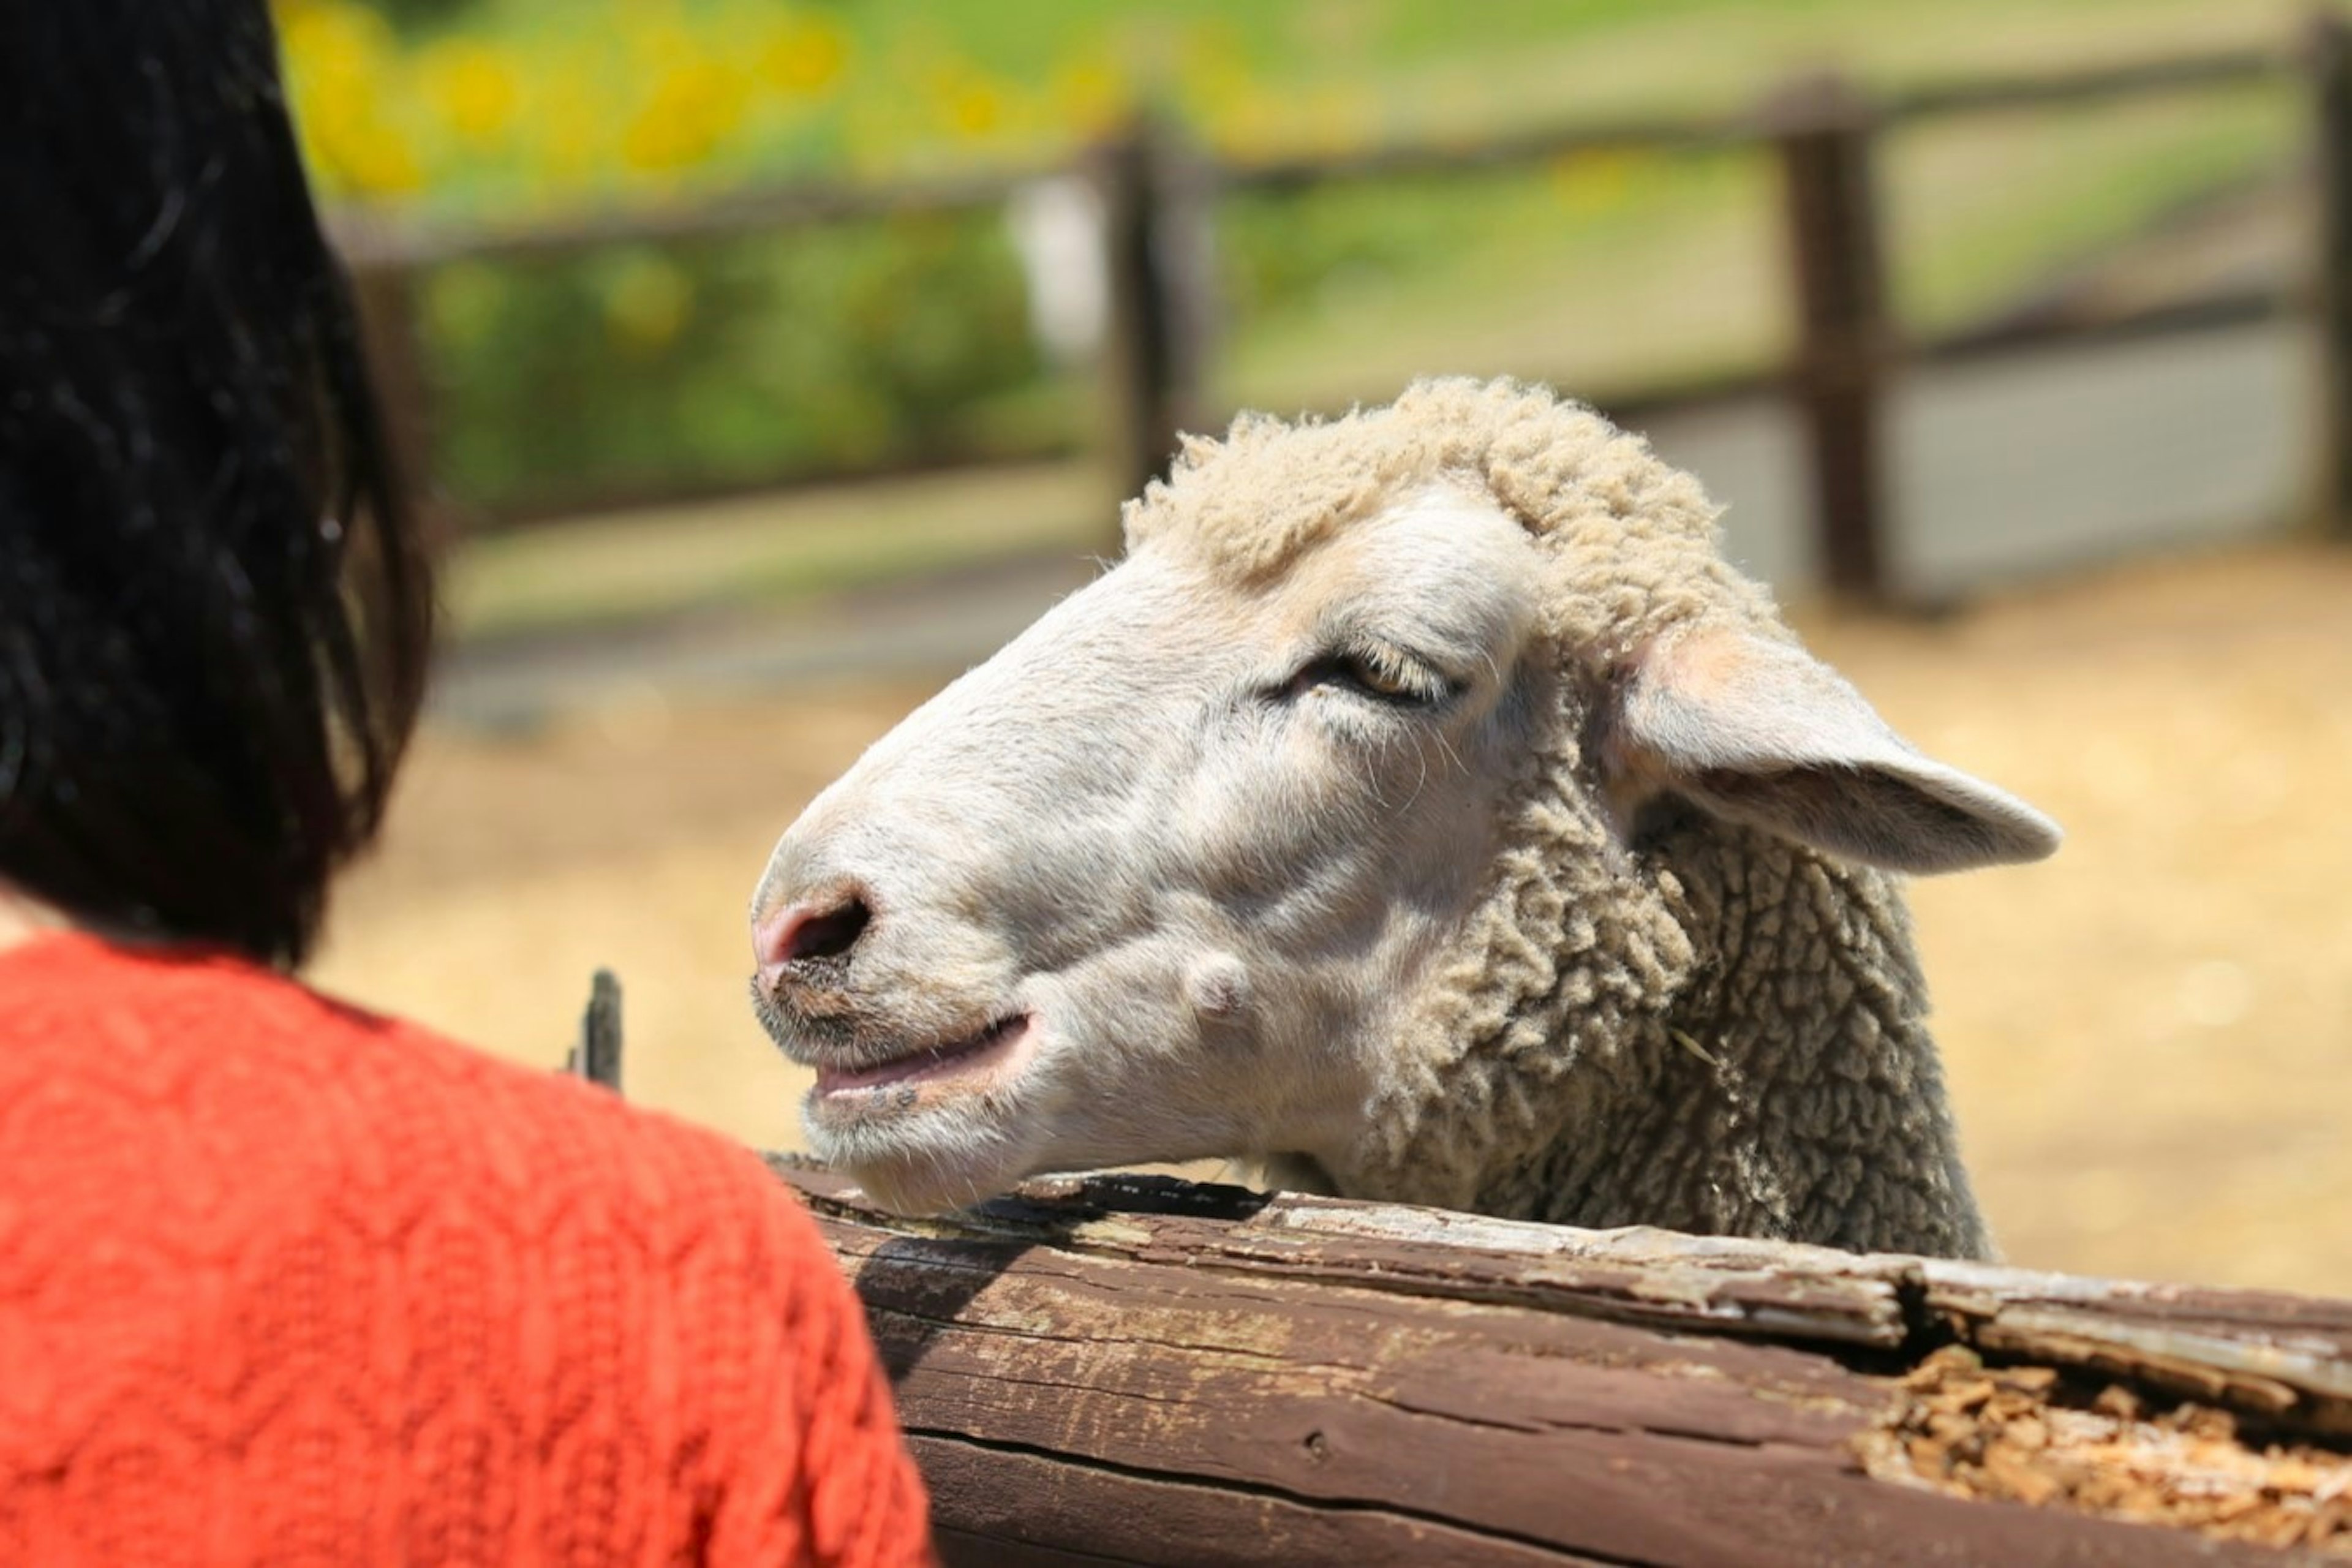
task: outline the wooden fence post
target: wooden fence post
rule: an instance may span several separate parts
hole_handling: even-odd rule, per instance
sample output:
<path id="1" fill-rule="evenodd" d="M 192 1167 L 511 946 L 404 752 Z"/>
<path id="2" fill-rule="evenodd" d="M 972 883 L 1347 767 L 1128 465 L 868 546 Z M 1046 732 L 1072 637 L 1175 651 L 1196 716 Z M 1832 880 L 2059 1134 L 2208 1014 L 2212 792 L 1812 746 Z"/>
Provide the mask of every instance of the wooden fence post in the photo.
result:
<path id="1" fill-rule="evenodd" d="M 1138 120 L 1126 134 L 1098 149 L 1094 165 L 1102 202 L 1108 302 L 1104 362 L 1112 470 L 1121 498 L 1139 494 L 1149 480 L 1165 475 L 1181 431 L 1198 423 L 1209 334 L 1213 258 L 1209 241 L 1207 170 L 1164 119 L 1148 115 Z"/>
<path id="2" fill-rule="evenodd" d="M 591 996 L 583 1014 L 580 1039 L 568 1055 L 565 1070 L 618 1094 L 621 1090 L 623 1042 L 620 985 L 614 972 L 601 967 L 593 973 Z"/>
<path id="3" fill-rule="evenodd" d="M 2318 331 L 2321 384 L 2316 435 L 2318 456 L 2315 509 L 2322 530 L 2331 538 L 2352 541 L 2352 26 L 2333 11 L 2313 16 L 2307 36 L 2306 58 L 2311 79 L 2316 208 L 2312 283 Z"/>
<path id="4" fill-rule="evenodd" d="M 1820 564 L 1832 594 L 1853 603 L 1882 603 L 1887 596 L 1880 394 L 1891 334 L 1871 167 L 1874 128 L 1871 108 L 1847 82 L 1832 75 L 1795 82 L 1770 105 L 1769 124 L 1783 174 L 1786 219 L 1798 310 L 1798 355 L 1792 380 L 1802 419 L 1812 479 Z"/>

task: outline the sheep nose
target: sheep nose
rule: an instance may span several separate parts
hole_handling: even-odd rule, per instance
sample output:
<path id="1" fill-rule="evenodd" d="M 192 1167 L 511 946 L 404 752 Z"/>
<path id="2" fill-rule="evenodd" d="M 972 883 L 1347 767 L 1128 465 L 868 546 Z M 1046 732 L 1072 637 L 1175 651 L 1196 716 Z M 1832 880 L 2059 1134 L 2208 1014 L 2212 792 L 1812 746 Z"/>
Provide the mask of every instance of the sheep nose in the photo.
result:
<path id="1" fill-rule="evenodd" d="M 761 983 L 771 988 L 808 976 L 814 965 L 847 957 L 870 925 L 873 916 L 863 889 L 854 884 L 835 888 L 820 896 L 793 902 L 755 921 L 751 933 Z"/>

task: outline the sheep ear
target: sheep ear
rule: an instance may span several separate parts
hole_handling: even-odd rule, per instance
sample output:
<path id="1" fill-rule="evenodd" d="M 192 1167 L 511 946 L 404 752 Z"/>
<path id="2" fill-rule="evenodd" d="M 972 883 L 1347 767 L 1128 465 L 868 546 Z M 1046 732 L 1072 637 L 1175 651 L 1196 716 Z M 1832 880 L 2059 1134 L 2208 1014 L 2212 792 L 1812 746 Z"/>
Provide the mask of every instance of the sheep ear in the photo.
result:
<path id="1" fill-rule="evenodd" d="M 1893 731 L 1847 680 L 1795 646 L 1742 633 L 1701 633 L 1635 654 L 1622 669 L 1602 736 L 1601 757 L 1612 799 L 1626 821 L 1643 800 L 1672 792 L 1717 816 L 1769 831 L 1841 857 L 1892 870 L 1928 873 L 2037 859 L 2055 850 L 2061 835 L 2050 819 L 2003 792 L 1925 756 Z"/>

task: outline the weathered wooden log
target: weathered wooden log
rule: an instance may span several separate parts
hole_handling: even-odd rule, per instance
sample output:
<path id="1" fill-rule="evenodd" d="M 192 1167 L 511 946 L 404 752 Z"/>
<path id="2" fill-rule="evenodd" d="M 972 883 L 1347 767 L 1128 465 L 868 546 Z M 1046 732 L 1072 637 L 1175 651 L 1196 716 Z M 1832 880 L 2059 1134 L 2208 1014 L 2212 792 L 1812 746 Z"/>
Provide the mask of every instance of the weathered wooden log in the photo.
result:
<path id="1" fill-rule="evenodd" d="M 892 1219 L 829 1172 L 779 1158 L 866 1301 L 951 1563 L 1270 1563 L 2015 1564 L 2331 1561 L 2352 1552 L 2352 1302 L 2084 1279 L 1998 1268 L 1640 1230 L 1593 1232 L 1131 1175 L 1045 1182 L 943 1222 Z"/>

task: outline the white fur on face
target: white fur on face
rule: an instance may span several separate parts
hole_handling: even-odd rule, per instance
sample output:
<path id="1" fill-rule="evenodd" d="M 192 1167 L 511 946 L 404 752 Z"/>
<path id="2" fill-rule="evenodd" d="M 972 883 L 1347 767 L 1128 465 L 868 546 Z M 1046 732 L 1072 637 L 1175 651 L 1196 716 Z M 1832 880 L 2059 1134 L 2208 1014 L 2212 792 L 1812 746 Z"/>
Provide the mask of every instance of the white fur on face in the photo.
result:
<path id="1" fill-rule="evenodd" d="M 1539 661 L 1524 660 L 1536 623 L 1540 557 L 1523 528 L 1486 497 L 1437 488 L 1339 531 L 1264 582 L 1242 584 L 1181 535 L 1153 540 L 907 720 L 811 805 L 776 847 L 754 900 L 754 922 L 855 889 L 872 917 L 845 954 L 760 985 L 761 1016 L 787 1052 L 825 1072 L 805 1110 L 813 1147 L 896 1207 L 923 1211 L 971 1201 L 1038 1171 L 1214 1156 L 1337 1156 L 1359 1131 L 1386 1035 L 1437 952 L 1479 898 L 1502 823 L 1501 788 L 1537 722 Z"/>

